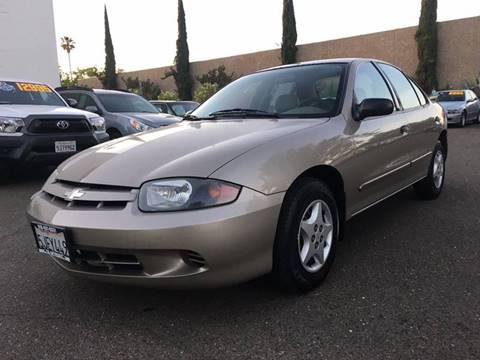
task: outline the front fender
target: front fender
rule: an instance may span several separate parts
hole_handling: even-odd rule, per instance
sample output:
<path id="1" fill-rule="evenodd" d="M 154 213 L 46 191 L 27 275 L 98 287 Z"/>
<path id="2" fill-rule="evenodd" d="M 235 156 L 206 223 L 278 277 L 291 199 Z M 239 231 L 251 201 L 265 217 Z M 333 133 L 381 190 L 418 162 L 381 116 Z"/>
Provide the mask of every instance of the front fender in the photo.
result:
<path id="1" fill-rule="evenodd" d="M 341 168 L 343 163 L 352 155 L 353 142 L 345 133 L 346 123 L 342 115 L 310 128 L 304 129 L 259 146 L 234 159 L 212 173 L 210 177 L 232 182 L 250 188 L 267 195 L 287 191 L 296 178 L 307 170 L 319 165 L 328 165 L 337 168 Z"/>

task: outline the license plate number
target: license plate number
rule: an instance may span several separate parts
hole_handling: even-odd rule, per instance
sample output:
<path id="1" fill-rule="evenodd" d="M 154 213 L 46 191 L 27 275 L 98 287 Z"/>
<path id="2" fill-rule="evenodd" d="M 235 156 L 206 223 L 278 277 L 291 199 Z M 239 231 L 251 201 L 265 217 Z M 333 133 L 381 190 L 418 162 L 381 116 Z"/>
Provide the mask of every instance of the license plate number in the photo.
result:
<path id="1" fill-rule="evenodd" d="M 55 144 L 55 151 L 56 153 L 75 152 L 77 151 L 76 145 L 76 141 L 56 141 Z"/>
<path id="2" fill-rule="evenodd" d="M 71 261 L 70 256 L 68 241 L 66 234 L 65 229 L 55 227 L 48 225 L 33 223 L 32 226 L 38 250 L 40 253 L 47 254 L 51 256 L 56 257 L 69 262 Z"/>

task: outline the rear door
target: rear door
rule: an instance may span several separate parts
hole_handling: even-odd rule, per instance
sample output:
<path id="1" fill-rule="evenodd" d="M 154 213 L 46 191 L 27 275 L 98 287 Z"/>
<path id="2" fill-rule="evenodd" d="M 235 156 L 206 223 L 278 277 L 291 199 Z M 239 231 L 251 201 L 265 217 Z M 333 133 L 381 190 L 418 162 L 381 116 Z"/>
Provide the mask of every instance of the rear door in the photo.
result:
<path id="1" fill-rule="evenodd" d="M 405 174 L 405 182 L 410 183 L 426 175 L 431 158 L 431 155 L 437 141 L 438 135 L 436 128 L 440 124 L 440 120 L 436 117 L 437 112 L 432 109 L 432 104 L 426 100 L 425 96 L 418 86 L 402 72 L 394 66 L 383 63 L 379 63 L 379 67 L 383 72 L 394 89 L 402 106 L 402 113 L 407 123 L 407 128 L 405 134 L 406 144 L 405 151 L 412 166 L 408 168 Z"/>

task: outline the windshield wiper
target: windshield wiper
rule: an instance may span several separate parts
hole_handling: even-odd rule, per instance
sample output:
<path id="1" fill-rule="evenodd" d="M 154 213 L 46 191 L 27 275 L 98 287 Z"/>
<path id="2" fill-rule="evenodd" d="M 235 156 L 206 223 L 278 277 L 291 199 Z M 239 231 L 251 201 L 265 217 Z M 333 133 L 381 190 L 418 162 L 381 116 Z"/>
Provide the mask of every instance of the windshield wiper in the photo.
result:
<path id="1" fill-rule="evenodd" d="M 185 116 L 184 114 L 183 120 L 196 121 L 207 120 L 211 120 L 216 118 L 213 117 L 206 117 L 202 118 L 191 114 L 186 114 Z"/>
<path id="2" fill-rule="evenodd" d="M 254 109 L 236 108 L 232 108 L 234 109 L 227 109 L 214 112 L 209 114 L 209 115 L 213 117 L 222 116 L 251 116 L 272 117 L 276 118 L 280 117 L 278 113 L 270 113 L 266 111 Z"/>
<path id="3" fill-rule="evenodd" d="M 9 101 L 0 101 L 0 105 L 4 105 L 2 104 L 8 105 L 13 103 Z"/>

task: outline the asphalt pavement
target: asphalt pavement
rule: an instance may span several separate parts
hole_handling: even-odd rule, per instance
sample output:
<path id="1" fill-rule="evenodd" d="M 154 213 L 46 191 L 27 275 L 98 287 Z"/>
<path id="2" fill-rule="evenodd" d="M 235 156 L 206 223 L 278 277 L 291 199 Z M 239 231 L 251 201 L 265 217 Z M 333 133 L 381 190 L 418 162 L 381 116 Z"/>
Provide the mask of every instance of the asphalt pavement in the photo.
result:
<path id="1" fill-rule="evenodd" d="M 30 169 L 14 180 L 0 185 L 0 359 L 370 359 L 480 359 L 480 125 L 449 130 L 450 151 L 444 192 L 438 200 L 430 202 L 419 201 L 410 189 L 365 212 L 347 223 L 345 239 L 338 247 L 336 262 L 325 283 L 314 291 L 303 295 L 288 295 L 278 292 L 271 284 L 268 276 L 239 286 L 209 291 L 167 291 L 109 285 L 69 277 L 47 257 L 36 253 L 32 233 L 25 216 L 25 208 L 30 196 L 39 189 L 48 175 L 46 170 Z"/>

